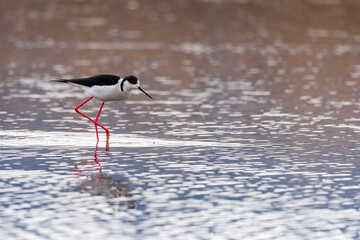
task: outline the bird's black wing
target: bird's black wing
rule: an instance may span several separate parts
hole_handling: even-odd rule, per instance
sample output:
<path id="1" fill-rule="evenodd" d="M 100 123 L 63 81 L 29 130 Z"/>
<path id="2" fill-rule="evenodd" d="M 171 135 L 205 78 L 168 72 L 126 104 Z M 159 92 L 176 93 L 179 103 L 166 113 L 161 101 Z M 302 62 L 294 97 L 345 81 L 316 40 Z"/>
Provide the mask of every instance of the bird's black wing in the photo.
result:
<path id="1" fill-rule="evenodd" d="M 81 85 L 89 87 L 96 85 L 102 86 L 103 85 L 115 85 L 117 84 L 120 77 L 115 75 L 98 75 L 90 77 L 86 78 L 72 79 L 63 79 L 57 80 L 55 81 L 62 82 L 67 82 Z"/>

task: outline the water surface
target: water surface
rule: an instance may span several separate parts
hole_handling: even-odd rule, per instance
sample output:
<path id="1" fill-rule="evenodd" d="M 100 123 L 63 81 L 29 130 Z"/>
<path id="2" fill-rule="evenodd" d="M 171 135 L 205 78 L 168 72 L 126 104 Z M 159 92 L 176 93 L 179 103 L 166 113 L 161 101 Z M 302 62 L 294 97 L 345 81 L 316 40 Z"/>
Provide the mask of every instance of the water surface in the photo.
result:
<path id="1" fill-rule="evenodd" d="M 359 104 L 360 51 L 359 4 L 349 0 L 271 1 L 230 0 L 226 1 L 105 1 L 6 1 L 0 1 L 0 53 L 0 117 L 1 239 L 308 239 L 359 239 L 360 227 Z M 157 100 L 151 101 L 142 93 L 135 93 L 125 102 L 106 103 L 99 122 L 110 128 L 111 136 L 108 149 L 104 141 L 106 135 L 100 131 L 100 141 L 97 146 L 93 125 L 74 112 L 73 108 L 86 99 L 81 91 L 69 85 L 51 82 L 52 79 L 89 76 L 102 73 L 138 76 L 144 89 Z M 101 102 L 93 101 L 83 107 L 85 113 L 95 117 Z"/>

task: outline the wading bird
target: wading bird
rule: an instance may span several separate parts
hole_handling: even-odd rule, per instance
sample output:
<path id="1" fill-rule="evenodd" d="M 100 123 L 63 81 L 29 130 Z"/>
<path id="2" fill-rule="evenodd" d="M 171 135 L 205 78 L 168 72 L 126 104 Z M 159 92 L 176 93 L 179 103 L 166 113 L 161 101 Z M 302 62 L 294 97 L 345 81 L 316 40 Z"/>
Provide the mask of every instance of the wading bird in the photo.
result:
<path id="1" fill-rule="evenodd" d="M 75 108 L 75 111 L 79 114 L 93 122 L 95 126 L 97 141 L 99 141 L 98 131 L 97 126 L 99 126 L 105 130 L 106 134 L 106 140 L 108 143 L 110 136 L 109 130 L 102 125 L 98 123 L 99 117 L 105 102 L 112 101 L 122 101 L 126 99 L 130 96 L 132 90 L 137 89 L 141 91 L 150 98 L 153 99 L 150 95 L 145 92 L 140 86 L 140 82 L 138 78 L 134 76 L 127 76 L 123 78 L 115 75 L 98 75 L 86 78 L 72 79 L 60 79 L 54 81 L 69 83 L 77 86 L 84 90 L 85 94 L 90 97 Z M 92 119 L 79 111 L 79 108 L 85 104 L 93 98 L 95 98 L 103 102 L 102 103 L 95 120 Z"/>

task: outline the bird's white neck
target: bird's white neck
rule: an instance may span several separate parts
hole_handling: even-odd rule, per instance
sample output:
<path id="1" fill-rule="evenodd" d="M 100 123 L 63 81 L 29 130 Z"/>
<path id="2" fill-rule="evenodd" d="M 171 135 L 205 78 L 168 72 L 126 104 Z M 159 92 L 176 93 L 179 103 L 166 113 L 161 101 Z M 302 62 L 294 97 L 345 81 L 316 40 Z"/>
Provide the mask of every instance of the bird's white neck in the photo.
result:
<path id="1" fill-rule="evenodd" d="M 125 80 L 121 79 L 118 84 L 119 84 L 119 87 L 120 91 L 124 92 L 122 93 L 126 93 L 130 94 L 131 90 L 138 88 L 133 84 L 131 84 L 127 81 L 123 81 Z"/>

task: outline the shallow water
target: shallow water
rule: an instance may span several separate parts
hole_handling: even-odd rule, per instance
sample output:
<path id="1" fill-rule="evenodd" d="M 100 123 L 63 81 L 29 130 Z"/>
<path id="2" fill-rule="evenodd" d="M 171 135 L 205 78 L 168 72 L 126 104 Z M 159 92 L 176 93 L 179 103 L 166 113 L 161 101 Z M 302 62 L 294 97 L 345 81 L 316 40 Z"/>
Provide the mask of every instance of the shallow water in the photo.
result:
<path id="1" fill-rule="evenodd" d="M 358 139 L 360 135 L 359 98 L 360 57 L 359 3 L 348 0 L 275 1 L 249 1 L 245 0 L 221 1 L 131 1 L 56 1 L 5 1 L 0 2 L 1 43 L 0 74 L 0 113 L 1 239 L 291 239 L 358 239 L 360 235 L 360 175 Z M 151 100 L 141 93 L 135 93 L 125 102 L 106 103 L 100 121 L 111 131 L 110 144 L 106 146 L 104 133 L 100 131 L 100 142 L 97 146 L 93 125 L 75 113 L 73 108 L 85 99 L 81 91 L 69 85 L 49 81 L 57 78 L 89 76 L 100 73 L 140 76 L 142 86 L 156 101 Z M 83 107 L 85 113 L 95 116 L 101 102 L 93 101 Z"/>

